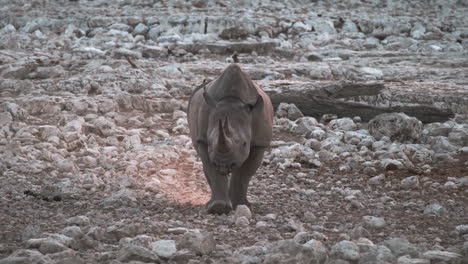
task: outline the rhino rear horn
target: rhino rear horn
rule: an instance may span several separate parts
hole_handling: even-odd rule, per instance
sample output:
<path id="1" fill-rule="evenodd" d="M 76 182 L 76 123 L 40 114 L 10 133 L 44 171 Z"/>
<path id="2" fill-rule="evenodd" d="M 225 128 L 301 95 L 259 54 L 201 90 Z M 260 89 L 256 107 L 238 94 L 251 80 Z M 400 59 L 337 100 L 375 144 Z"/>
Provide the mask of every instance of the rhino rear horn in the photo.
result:
<path id="1" fill-rule="evenodd" d="M 216 106 L 216 101 L 207 93 L 205 89 L 204 88 L 203 96 L 205 100 L 205 101 L 209 107 L 215 108 Z"/>
<path id="2" fill-rule="evenodd" d="M 229 152 L 229 147 L 227 139 L 226 134 L 223 127 L 222 121 L 220 118 L 219 123 L 219 128 L 218 147 L 218 151 L 221 153 L 225 153 Z"/>

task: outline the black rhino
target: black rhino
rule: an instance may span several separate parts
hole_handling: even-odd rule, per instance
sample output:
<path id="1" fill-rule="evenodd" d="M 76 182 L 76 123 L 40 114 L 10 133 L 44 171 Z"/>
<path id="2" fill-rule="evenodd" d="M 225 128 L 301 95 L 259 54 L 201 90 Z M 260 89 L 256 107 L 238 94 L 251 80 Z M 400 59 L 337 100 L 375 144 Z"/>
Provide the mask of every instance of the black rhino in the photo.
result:
<path id="1" fill-rule="evenodd" d="M 188 110 L 188 122 L 193 145 L 202 161 L 204 172 L 212 192 L 210 201 L 206 204 L 208 213 L 226 214 L 238 205 L 249 205 L 247 198 L 247 191 L 250 179 L 262 163 L 264 152 L 271 142 L 272 136 L 273 108 L 270 99 L 266 93 L 253 83 L 250 77 L 236 64 L 230 64 L 217 79 L 204 87 L 200 87 L 194 91 L 190 99 Z M 228 173 L 232 173 L 229 181 Z"/>

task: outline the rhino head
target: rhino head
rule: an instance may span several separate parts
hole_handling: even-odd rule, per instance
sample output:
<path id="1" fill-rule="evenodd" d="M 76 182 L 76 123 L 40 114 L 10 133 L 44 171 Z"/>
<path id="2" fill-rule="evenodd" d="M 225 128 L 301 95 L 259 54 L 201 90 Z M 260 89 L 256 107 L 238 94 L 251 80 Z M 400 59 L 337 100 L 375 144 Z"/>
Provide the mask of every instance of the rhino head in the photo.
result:
<path id="1" fill-rule="evenodd" d="M 263 99 L 259 94 L 254 102 L 244 102 L 238 98 L 229 96 L 216 101 L 205 91 L 203 94 L 205 101 L 210 109 L 209 113 L 207 134 L 208 142 L 208 152 L 210 160 L 212 164 L 221 175 L 226 175 L 234 169 L 238 168 L 245 162 L 248 157 L 250 152 L 252 133 L 252 123 L 253 115 L 263 108 Z"/>

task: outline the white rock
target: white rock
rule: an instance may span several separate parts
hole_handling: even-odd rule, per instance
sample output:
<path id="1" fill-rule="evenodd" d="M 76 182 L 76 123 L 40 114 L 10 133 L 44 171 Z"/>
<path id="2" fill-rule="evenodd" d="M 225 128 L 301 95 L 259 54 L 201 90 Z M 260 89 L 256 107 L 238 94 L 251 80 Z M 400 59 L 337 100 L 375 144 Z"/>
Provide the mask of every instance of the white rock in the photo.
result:
<path id="1" fill-rule="evenodd" d="M 386 240 L 382 242 L 381 243 L 391 250 L 393 254 L 397 257 L 405 255 L 409 255 L 412 257 L 417 257 L 419 254 L 419 250 L 415 246 L 408 242 L 408 240 L 404 238 L 391 238 L 393 239 Z"/>
<path id="2" fill-rule="evenodd" d="M 150 28 L 146 25 L 142 23 L 141 23 L 137 25 L 133 31 L 133 34 L 136 35 L 144 35 L 148 32 Z"/>
<path id="3" fill-rule="evenodd" d="M 456 230 L 457 233 L 461 235 L 468 234 L 468 225 L 461 225 L 457 226 L 455 230 Z"/>
<path id="4" fill-rule="evenodd" d="M 386 170 L 394 170 L 401 169 L 404 167 L 403 163 L 397 160 L 391 159 L 383 159 L 380 163 L 381 167 Z"/>
<path id="5" fill-rule="evenodd" d="M 295 104 L 281 103 L 280 104 L 276 112 L 276 115 L 281 118 L 282 117 L 288 118 L 288 119 L 292 120 L 296 120 L 304 116 L 300 110 L 299 110 Z"/>
<path id="6" fill-rule="evenodd" d="M 119 49 L 115 49 L 112 53 L 114 57 L 120 59 L 124 59 L 127 57 L 131 59 L 141 59 L 142 57 L 142 56 L 141 52 L 135 50 L 131 50 L 126 48 L 117 48 Z"/>
<path id="7" fill-rule="evenodd" d="M 252 214 L 248 206 L 244 205 L 238 205 L 236 208 L 235 213 L 235 217 L 246 217 L 247 219 L 251 219 L 252 215 Z"/>
<path id="8" fill-rule="evenodd" d="M 150 39 L 155 41 L 158 40 L 159 37 L 161 33 L 161 27 L 158 25 L 153 25 L 151 27 L 147 33 L 147 37 Z"/>
<path id="9" fill-rule="evenodd" d="M 403 113 L 384 113 L 386 114 L 381 114 L 375 117 L 370 121 L 368 125 L 370 134 L 378 140 L 385 136 L 389 137 L 392 141 L 397 140 L 401 142 L 413 142 L 418 140 L 421 134 L 422 130 L 422 122 L 417 119 L 413 117 L 410 117 Z"/>
<path id="10" fill-rule="evenodd" d="M 172 257 L 177 251 L 176 246 L 176 244 L 174 240 L 158 240 L 160 241 L 156 241 L 151 244 L 152 251 L 156 253 L 159 257 L 168 259 Z"/>
<path id="11" fill-rule="evenodd" d="M 122 262 L 139 261 L 149 263 L 159 263 L 160 261 L 158 256 L 153 252 L 143 247 L 139 246 L 127 246 L 122 248 L 121 248 L 118 253 L 118 260 Z"/>
<path id="12" fill-rule="evenodd" d="M 418 21 L 413 27 L 411 30 L 410 34 L 412 38 L 417 39 L 421 39 L 424 35 L 426 31 L 425 27 L 420 23 Z"/>
<path id="13" fill-rule="evenodd" d="M 75 169 L 75 165 L 73 161 L 67 160 L 60 160 L 54 163 L 54 164 L 57 169 L 62 172 L 71 172 Z"/>
<path id="14" fill-rule="evenodd" d="M 146 45 L 142 47 L 142 53 L 143 57 L 150 58 L 160 58 L 164 57 L 168 55 L 168 50 L 164 48 L 157 46 L 150 46 Z"/>
<path id="15" fill-rule="evenodd" d="M 402 256 L 397 259 L 397 264 L 430 264 L 430 260 L 427 259 L 411 258 L 410 257 L 405 255 L 406 256 Z"/>
<path id="16" fill-rule="evenodd" d="M 459 254 L 453 252 L 437 250 L 433 250 L 431 251 L 425 251 L 427 252 L 423 253 L 423 257 L 430 260 L 435 262 L 438 261 L 450 262 L 452 261 L 461 260 L 462 256 Z"/>
<path id="17" fill-rule="evenodd" d="M 161 36 L 157 38 L 157 42 L 165 42 L 176 43 L 181 41 L 183 39 L 177 34 L 172 34 L 174 35 Z"/>
<path id="18" fill-rule="evenodd" d="M 250 223 L 246 216 L 241 216 L 236 218 L 235 225 L 241 227 L 245 227 L 249 226 Z"/>
<path id="19" fill-rule="evenodd" d="M 442 51 L 442 48 L 440 46 L 436 45 L 429 45 L 430 48 L 435 51 Z"/>
<path id="20" fill-rule="evenodd" d="M 129 25 L 121 23 L 115 23 L 110 26 L 111 29 L 114 29 L 122 31 L 130 32 L 132 27 Z"/>
<path id="21" fill-rule="evenodd" d="M 76 226 L 67 226 L 60 232 L 63 234 L 69 237 L 73 238 L 78 237 L 82 235 L 83 235 L 83 233 L 80 227 Z"/>
<path id="22" fill-rule="evenodd" d="M 447 153 L 455 152 L 457 149 L 458 148 L 449 142 L 448 138 L 441 136 L 435 136 L 437 137 L 432 137 L 429 141 L 433 150 L 436 153 Z"/>
<path id="23" fill-rule="evenodd" d="M 341 32 L 344 32 L 355 33 L 359 32 L 359 30 L 356 24 L 350 19 L 346 19 L 341 30 Z"/>
<path id="24" fill-rule="evenodd" d="M 369 179 L 368 183 L 371 185 L 382 185 L 385 181 L 385 174 L 380 174 L 378 175 L 373 177 Z"/>
<path id="25" fill-rule="evenodd" d="M 340 259 L 348 261 L 355 261 L 359 260 L 360 257 L 359 248 L 355 243 L 345 240 L 343 240 L 334 245 L 331 249 L 330 256 L 335 259 Z"/>
<path id="26" fill-rule="evenodd" d="M 366 238 L 362 237 L 354 241 L 358 246 L 360 250 L 360 252 L 366 252 L 370 250 L 375 247 L 375 244 L 370 240 Z"/>
<path id="27" fill-rule="evenodd" d="M 412 189 L 419 188 L 419 177 L 417 176 L 411 176 L 402 180 L 401 183 L 400 182 L 402 188 L 407 189 Z"/>
<path id="28" fill-rule="evenodd" d="M 8 112 L 0 112 L 0 127 L 1 127 L 5 126 L 13 121 L 13 119 L 12 115 Z"/>
<path id="29" fill-rule="evenodd" d="M 105 51 L 102 50 L 98 48 L 94 47 L 79 47 L 73 51 L 77 52 L 90 55 L 90 57 L 101 57 L 105 56 Z"/>
<path id="30" fill-rule="evenodd" d="M 88 217 L 86 216 L 76 216 L 74 217 L 69 218 L 66 220 L 66 224 L 69 225 L 86 226 L 88 226 L 90 223 L 90 221 Z"/>
<path id="31" fill-rule="evenodd" d="M 256 228 L 259 229 L 264 229 L 268 227 L 268 224 L 264 221 L 258 221 L 256 224 Z"/>
<path id="32" fill-rule="evenodd" d="M 363 67 L 359 69 L 364 75 L 368 75 L 371 76 L 376 79 L 382 79 L 383 77 L 383 72 L 380 70 L 375 68 L 367 67 Z"/>
<path id="33" fill-rule="evenodd" d="M 190 250 L 199 255 L 204 255 L 209 254 L 215 249 L 216 245 L 216 241 L 211 233 L 203 233 L 198 230 L 193 230 L 184 234 L 180 240 L 179 240 L 177 248 L 181 249 L 186 248 Z"/>
<path id="34" fill-rule="evenodd" d="M 365 226 L 369 228 L 380 229 L 386 226 L 386 223 L 384 219 L 379 217 L 369 216 L 363 216 L 363 219 Z"/>
<path id="35" fill-rule="evenodd" d="M 312 28 L 311 25 L 307 25 L 302 22 L 299 21 L 294 23 L 291 28 L 294 32 L 299 32 L 297 33 L 311 31 Z"/>
<path id="36" fill-rule="evenodd" d="M 9 24 L 6 25 L 6 26 L 2 28 L 1 32 L 6 34 L 7 33 L 12 33 L 16 31 L 16 29 L 13 25 Z"/>
<path id="37" fill-rule="evenodd" d="M 331 120 L 329 124 L 328 125 L 329 128 L 335 130 L 349 131 L 356 130 L 357 128 L 357 126 L 351 118 L 341 118 L 337 119 Z"/>
<path id="38" fill-rule="evenodd" d="M 61 252 L 68 249 L 66 246 L 56 241 L 54 241 L 46 240 L 42 242 L 39 248 L 39 251 L 43 254 L 51 254 Z"/>
<path id="39" fill-rule="evenodd" d="M 315 31 L 315 32 L 322 33 L 335 34 L 337 33 L 333 23 L 331 20 L 320 18 L 315 18 L 312 20 L 306 21 L 307 24 L 312 26 Z"/>
<path id="40" fill-rule="evenodd" d="M 424 210 L 424 214 L 430 214 L 438 216 L 444 216 L 446 212 L 445 208 L 442 205 L 438 204 L 429 204 Z"/>
<path id="41" fill-rule="evenodd" d="M 24 249 L 19 249 L 21 250 L 17 250 L 7 258 L 1 259 L 0 262 L 2 264 L 20 264 L 41 263 L 53 263 L 52 259 L 48 256 L 43 255 L 43 254 L 36 250 Z"/>

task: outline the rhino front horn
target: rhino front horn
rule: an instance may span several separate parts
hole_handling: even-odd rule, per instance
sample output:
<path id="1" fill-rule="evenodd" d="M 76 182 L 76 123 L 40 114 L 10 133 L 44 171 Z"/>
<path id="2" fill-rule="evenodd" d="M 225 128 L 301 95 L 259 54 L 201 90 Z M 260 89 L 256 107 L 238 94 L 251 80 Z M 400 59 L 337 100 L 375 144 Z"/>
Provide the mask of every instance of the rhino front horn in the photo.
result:
<path id="1" fill-rule="evenodd" d="M 218 145 L 218 149 L 217 149 L 219 153 L 225 153 L 229 152 L 229 147 L 228 140 L 225 133 L 222 122 L 221 118 L 219 121 L 219 125 L 218 132 L 219 130 Z"/>

